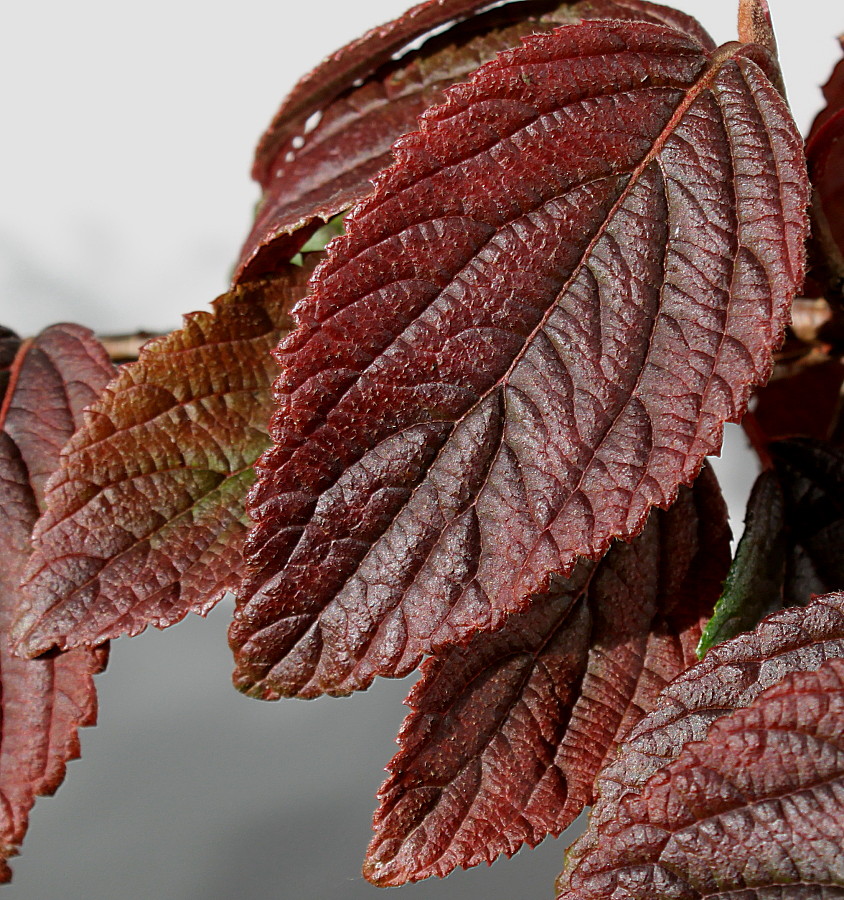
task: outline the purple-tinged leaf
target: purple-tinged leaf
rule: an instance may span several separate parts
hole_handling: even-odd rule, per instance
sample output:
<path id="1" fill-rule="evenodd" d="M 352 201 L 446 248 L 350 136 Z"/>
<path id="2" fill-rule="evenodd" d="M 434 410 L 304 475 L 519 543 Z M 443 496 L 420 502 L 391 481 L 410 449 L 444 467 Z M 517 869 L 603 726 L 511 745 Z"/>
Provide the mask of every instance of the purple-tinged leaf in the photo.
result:
<path id="1" fill-rule="evenodd" d="M 273 448 L 259 462 L 260 481 L 252 495 L 251 576 L 244 586 L 230 635 L 241 689 L 261 698 L 348 692 L 382 676 L 407 671 L 426 652 L 500 626 L 581 557 L 600 558 L 615 537 L 630 538 L 640 531 L 652 506 L 670 506 L 679 484 L 693 481 L 706 454 L 719 449 L 724 421 L 740 419 L 753 385 L 766 381 L 803 268 L 807 191 L 801 143 L 784 103 L 754 60 L 764 51 L 732 45 L 709 55 L 684 33 L 644 23 L 596 21 L 564 26 L 501 55 L 422 118 L 421 131 L 397 142 L 397 164 L 380 178 L 376 192 L 346 220 L 347 229 L 316 273 L 313 294 L 297 308 L 298 328 L 281 347 Z"/>
<path id="2" fill-rule="evenodd" d="M 763 617 L 782 608 L 787 546 L 784 503 L 779 479 L 773 470 L 765 470 L 756 480 L 747 505 L 745 528 L 726 582 L 714 613 L 704 630 L 697 652 L 702 658 L 711 647 L 744 631 L 752 630 Z"/>
<path id="3" fill-rule="evenodd" d="M 600 773 L 596 787 L 599 799 L 592 809 L 588 831 L 568 853 L 566 870 L 558 886 L 561 897 L 574 899 L 580 895 L 565 892 L 577 888 L 594 861 L 600 865 L 604 829 L 612 831 L 615 818 L 628 797 L 634 797 L 678 757 L 686 743 L 704 740 L 711 724 L 725 714 L 752 705 L 764 690 L 779 683 L 791 672 L 814 672 L 827 660 L 844 658 L 844 592 L 817 597 L 806 607 L 791 607 L 765 618 L 755 630 L 713 647 L 702 661 L 665 687 L 654 709 L 631 731 L 616 760 Z M 692 900 L 698 895 L 690 893 L 677 895 Z M 663 895 L 656 893 L 647 896 L 655 898 Z M 602 897 L 613 896 L 608 890 Z"/>
<path id="4" fill-rule="evenodd" d="M 383 787 L 364 873 L 373 882 L 384 885 L 404 883 L 493 860 L 500 852 L 511 856 L 523 842 L 533 846 L 549 834 L 560 834 L 593 799 L 592 786 L 598 771 L 627 732 L 652 705 L 663 686 L 691 665 L 702 619 L 710 613 L 729 562 L 729 535 L 725 508 L 713 474 L 707 468 L 691 489 L 683 489 L 669 512 L 653 512 L 643 532 L 630 544 L 616 543 L 599 563 L 581 562 L 567 581 L 522 613 L 516 614 L 496 634 L 478 634 L 468 646 L 450 649 L 425 663 L 422 676 L 407 701 L 413 710 L 399 734 L 401 749 L 389 765 L 391 775 Z"/>
<path id="5" fill-rule="evenodd" d="M 613 819 L 603 824 L 594 848 L 578 862 L 558 900 L 695 900 L 714 897 L 747 900 L 825 900 L 844 897 L 844 659 L 834 658 L 804 671 L 791 671 L 744 707 L 718 719 L 700 741 L 686 744 L 673 759 L 617 805 Z"/>
<path id="6" fill-rule="evenodd" d="M 30 552 L 30 531 L 43 505 L 43 483 L 58 463 L 59 450 L 81 421 L 81 409 L 93 400 L 114 373 L 106 354 L 88 331 L 71 324 L 51 327 L 33 340 L 21 343 L 4 328 L 0 334 L 0 394 L 4 394 L 0 408 L 0 503 L 4 521 L 0 534 L 0 787 L 0 882 L 12 878 L 6 859 L 17 854 L 27 828 L 29 812 L 37 795 L 53 794 L 64 778 L 66 763 L 79 755 L 78 728 L 96 723 L 96 704 L 93 676 L 104 668 L 107 656 L 105 648 L 78 651 L 43 660 L 21 660 L 10 653 L 9 631 L 19 598 L 18 585 Z"/>
<path id="7" fill-rule="evenodd" d="M 304 294 L 314 262 L 305 267 L 289 266 L 277 278 L 240 287 L 216 301 L 213 312 L 189 314 L 182 329 L 145 345 L 137 362 L 125 365 L 86 415 L 84 425 L 64 450 L 60 467 L 47 489 L 47 511 L 34 531 L 34 552 L 27 571 L 26 598 L 14 630 L 20 652 L 35 655 L 55 646 L 95 645 L 115 636 L 137 634 L 149 624 L 162 628 L 181 620 L 188 612 L 207 613 L 225 592 L 239 584 L 246 527 L 245 495 L 254 478 L 252 463 L 268 445 L 267 424 L 271 405 L 270 386 L 276 371 L 270 351 L 290 327 L 289 309 Z"/>
<path id="8" fill-rule="evenodd" d="M 265 192 L 251 232 L 243 248 L 234 279 L 241 283 L 269 272 L 298 249 L 316 224 L 344 211 L 372 191 L 371 179 L 392 162 L 391 146 L 398 137 L 416 128 L 417 117 L 429 107 L 442 101 L 444 88 L 464 79 L 500 51 L 518 44 L 521 37 L 585 17 L 636 19 L 669 24 L 694 36 L 707 50 L 713 47 L 711 39 L 692 17 L 655 4 L 633 0 L 585 0 L 579 3 L 513 2 L 480 13 L 479 8 L 490 4 L 464 3 L 427 3 L 342 49 L 305 78 L 285 102 L 259 146 L 253 173 Z M 449 26 L 447 30 L 397 59 L 390 59 L 433 27 Z"/>

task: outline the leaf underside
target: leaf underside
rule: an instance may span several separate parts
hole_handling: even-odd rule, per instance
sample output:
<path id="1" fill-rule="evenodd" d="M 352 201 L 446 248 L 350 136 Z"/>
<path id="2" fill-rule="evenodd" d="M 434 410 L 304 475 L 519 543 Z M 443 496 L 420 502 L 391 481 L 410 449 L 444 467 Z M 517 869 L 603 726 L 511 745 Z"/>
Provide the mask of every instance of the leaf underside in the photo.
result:
<path id="1" fill-rule="evenodd" d="M 723 422 L 741 417 L 752 385 L 766 381 L 802 271 L 807 188 L 800 141 L 782 100 L 754 60 L 758 50 L 731 46 L 711 55 L 684 33 L 645 23 L 597 21 L 562 27 L 500 56 L 421 118 L 421 131 L 398 141 L 396 165 L 379 178 L 375 193 L 346 219 L 347 234 L 335 242 L 315 276 L 313 293 L 297 310 L 298 328 L 280 348 L 272 449 L 261 459 L 249 509 L 256 523 L 248 543 L 251 575 L 243 586 L 230 636 L 237 660 L 236 685 L 257 697 L 347 692 L 367 686 L 376 675 L 406 674 L 424 654 L 500 626 L 535 594 L 547 592 L 551 573 L 568 574 L 579 557 L 599 558 L 616 535 L 628 539 L 642 529 L 651 506 L 668 506 L 720 444 Z"/>
<path id="2" fill-rule="evenodd" d="M 600 798 L 593 810 L 588 831 L 572 851 L 559 887 L 559 900 L 617 900 L 720 897 L 751 900 L 797 898 L 816 900 L 844 896 L 844 661 L 844 593 L 820 597 L 806 608 L 784 610 L 764 620 L 756 631 L 715 647 L 706 659 L 668 686 L 653 713 L 638 723 L 615 763 L 599 777 Z"/>
<path id="3" fill-rule="evenodd" d="M 299 84 L 287 99 L 259 145 L 253 174 L 264 190 L 253 228 L 243 247 L 234 280 L 241 283 L 271 271 L 295 252 L 316 222 L 326 221 L 371 193 L 371 180 L 392 162 L 391 148 L 396 138 L 415 129 L 418 115 L 442 100 L 444 88 L 464 79 L 498 52 L 518 44 L 521 37 L 534 32 L 544 32 L 581 17 L 635 19 L 666 23 L 688 32 L 710 50 L 710 39 L 694 20 L 678 11 L 636 0 L 593 0 L 563 4 L 540 0 L 513 2 L 480 13 L 476 8 L 488 3 L 426 3 L 332 56 Z M 392 58 L 411 42 L 418 42 L 429 29 L 448 28 L 397 59 Z"/>
<path id="4" fill-rule="evenodd" d="M 180 620 L 189 612 L 206 614 L 223 595 L 239 583 L 247 521 L 244 498 L 254 479 L 252 464 L 269 443 L 266 426 L 271 406 L 270 384 L 277 371 L 270 350 L 291 327 L 290 308 L 304 294 L 317 254 L 312 254 L 305 267 L 286 266 L 277 277 L 238 288 L 216 301 L 213 313 L 191 313 L 182 329 L 145 345 L 137 362 L 125 365 L 87 413 L 84 424 L 62 453 L 60 468 L 47 488 L 47 510 L 34 531 L 34 551 L 27 571 L 24 602 L 13 632 L 20 651 L 33 656 L 55 646 L 64 649 L 140 632 L 150 623 L 162 629 Z"/>
<path id="5" fill-rule="evenodd" d="M 4 522 L 0 534 L 0 801 L 0 882 L 12 878 L 6 860 L 17 853 L 27 828 L 29 812 L 37 795 L 53 794 L 63 780 L 67 761 L 79 756 L 78 728 L 96 723 L 96 699 L 92 676 L 105 668 L 107 649 L 77 651 L 44 660 L 23 660 L 10 654 L 9 632 L 19 598 L 18 585 L 30 551 L 29 534 L 43 504 L 43 484 L 57 465 L 59 450 L 81 421 L 81 409 L 93 400 L 114 373 L 106 353 L 86 329 L 68 325 L 50 327 L 33 340 L 21 344 L 5 329 L 0 334 L 0 394 L 4 394 L 0 408 L 0 500 Z"/>
<path id="6" fill-rule="evenodd" d="M 498 633 L 477 635 L 467 647 L 450 649 L 425 663 L 422 678 L 406 702 L 413 708 L 398 737 L 401 748 L 388 767 L 392 774 L 379 793 L 381 801 L 363 873 L 380 885 L 401 884 L 514 853 L 524 843 L 534 846 L 548 834 L 560 834 L 591 801 L 594 776 L 630 728 L 652 707 L 660 690 L 694 661 L 694 644 L 718 594 L 730 557 L 726 510 L 712 471 L 705 469 L 692 489 L 684 488 L 670 511 L 652 513 L 644 530 L 631 544 L 616 543 L 599 563 L 582 562 L 550 596 L 538 599 L 527 611 L 514 615 Z"/>

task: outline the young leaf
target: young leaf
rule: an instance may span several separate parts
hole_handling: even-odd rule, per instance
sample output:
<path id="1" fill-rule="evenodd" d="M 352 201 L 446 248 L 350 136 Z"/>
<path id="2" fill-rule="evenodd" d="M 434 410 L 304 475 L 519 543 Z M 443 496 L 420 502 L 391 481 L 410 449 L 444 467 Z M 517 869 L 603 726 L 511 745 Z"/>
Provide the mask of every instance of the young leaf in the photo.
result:
<path id="1" fill-rule="evenodd" d="M 731 45 L 711 54 L 679 31 L 644 23 L 588 21 L 536 37 L 479 70 L 470 83 L 449 89 L 447 103 L 424 114 L 420 131 L 397 142 L 397 163 L 379 179 L 376 192 L 347 219 L 347 229 L 315 276 L 315 291 L 297 310 L 298 329 L 281 347 L 273 448 L 259 463 L 260 481 L 252 495 L 251 576 L 243 587 L 231 633 L 240 689 L 264 698 L 348 691 L 368 683 L 354 672 L 393 674 L 409 659 L 480 630 L 495 630 L 534 594 L 547 592 L 551 573 L 569 574 L 579 556 L 599 558 L 616 536 L 628 539 L 641 530 L 652 505 L 667 506 L 720 443 L 723 423 L 741 417 L 752 386 L 766 380 L 802 272 L 807 188 L 800 141 L 783 101 L 755 60 L 767 65 L 762 49 Z"/>
<path id="2" fill-rule="evenodd" d="M 42 660 L 21 660 L 10 653 L 9 631 L 19 598 L 18 585 L 30 551 L 30 531 L 43 505 L 43 484 L 58 462 L 59 450 L 81 421 L 81 409 L 95 398 L 114 372 L 106 354 L 87 330 L 69 324 L 51 327 L 34 340 L 21 343 L 5 328 L 0 333 L 0 396 L 0 505 L 4 517 L 0 536 L 0 774 L 0 881 L 9 881 L 12 874 L 5 861 L 17 852 L 26 832 L 29 812 L 37 795 L 53 794 L 64 778 L 66 762 L 79 756 L 78 728 L 96 723 L 96 700 L 92 676 L 105 668 L 107 649 L 82 650 Z"/>
<path id="3" fill-rule="evenodd" d="M 782 608 L 787 543 L 783 494 L 779 479 L 774 471 L 766 470 L 757 479 L 748 501 L 744 531 L 726 582 L 714 613 L 704 630 L 697 652 L 702 658 L 711 647 L 744 631 L 752 630 L 765 615 Z"/>
<path id="4" fill-rule="evenodd" d="M 288 266 L 276 278 L 243 286 L 215 301 L 214 312 L 189 314 L 182 329 L 145 345 L 137 362 L 126 364 L 86 415 L 84 425 L 62 453 L 60 469 L 47 488 L 47 510 L 34 531 L 34 551 L 27 571 L 26 598 L 14 630 L 19 651 L 34 655 L 53 647 L 92 645 L 123 634 L 135 635 L 149 624 L 162 628 L 181 620 L 189 611 L 204 614 L 239 581 L 246 524 L 245 495 L 254 478 L 252 463 L 268 445 L 267 424 L 274 365 L 269 351 L 290 327 L 289 309 L 304 294 L 313 260 L 306 267 Z"/>
<path id="5" fill-rule="evenodd" d="M 615 543 L 599 563 L 581 562 L 552 595 L 513 617 L 496 634 L 478 634 L 467 647 L 452 648 L 425 663 L 422 676 L 407 701 L 413 710 L 399 734 L 400 750 L 388 767 L 392 774 L 380 791 L 381 802 L 364 872 L 371 881 L 382 885 L 403 883 L 492 860 L 500 853 L 513 854 L 523 842 L 534 846 L 548 834 L 560 834 L 592 799 L 594 776 L 630 728 L 651 708 L 661 688 L 690 665 L 702 618 L 710 613 L 729 562 L 729 534 L 725 507 L 713 473 L 706 468 L 692 489 L 683 489 L 669 512 L 653 512 L 644 530 L 631 544 Z"/>
<path id="6" fill-rule="evenodd" d="M 596 787 L 599 798 L 591 812 L 589 829 L 569 852 L 566 867 L 559 884 L 560 896 L 573 899 L 581 895 L 565 893 L 579 888 L 593 865 L 602 868 L 604 831 L 611 835 L 616 818 L 627 797 L 634 797 L 678 757 L 686 743 L 705 740 L 710 723 L 731 711 L 751 706 L 764 690 L 782 681 L 790 672 L 816 671 L 827 659 L 844 658 L 844 592 L 817 597 L 806 608 L 790 608 L 767 617 L 753 632 L 744 634 L 711 648 L 706 658 L 665 687 L 654 709 L 631 731 L 616 760 L 600 773 Z M 692 900 L 696 893 L 680 894 Z M 601 898 L 611 895 L 608 888 Z M 655 893 L 640 896 L 660 897 Z"/>
<path id="7" fill-rule="evenodd" d="M 265 191 L 253 228 L 243 248 L 235 279 L 242 282 L 271 271 L 295 252 L 317 221 L 325 221 L 371 193 L 371 180 L 392 161 L 391 148 L 396 138 L 415 129 L 418 115 L 442 100 L 444 88 L 464 79 L 500 51 L 516 45 L 525 34 L 547 31 L 579 17 L 637 19 L 670 24 L 693 35 L 708 49 L 712 43 L 698 23 L 678 11 L 636 0 L 592 0 L 578 3 L 512 2 L 480 13 L 466 0 L 460 4 L 426 3 L 332 56 L 293 90 L 258 147 L 253 175 Z M 442 33 L 396 59 L 401 50 L 433 27 L 445 26 L 459 12 L 459 17 Z"/>
<path id="8" fill-rule="evenodd" d="M 702 741 L 686 744 L 675 758 L 619 804 L 613 821 L 604 825 L 596 848 L 581 860 L 560 900 L 618 900 L 721 897 L 820 900 L 844 895 L 844 659 L 828 659 L 814 671 L 793 671 L 762 693 L 746 707 L 716 720 Z"/>

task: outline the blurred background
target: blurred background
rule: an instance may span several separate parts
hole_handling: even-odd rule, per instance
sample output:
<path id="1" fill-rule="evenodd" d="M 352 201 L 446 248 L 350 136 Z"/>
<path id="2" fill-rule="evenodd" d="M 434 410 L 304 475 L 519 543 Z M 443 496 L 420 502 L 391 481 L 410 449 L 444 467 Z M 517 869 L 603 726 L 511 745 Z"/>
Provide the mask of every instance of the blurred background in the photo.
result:
<path id="1" fill-rule="evenodd" d="M 322 0 L 318 3 L 248 0 L 236 3 L 152 0 L 132 5 L 101 0 L 47 0 L 4 9 L 5 41 L 0 63 L 3 121 L 0 174 L 0 322 L 28 335 L 55 321 L 77 321 L 104 333 L 178 328 L 181 313 L 201 308 L 224 290 L 259 192 L 249 178 L 253 146 L 297 77 L 347 41 L 404 11 L 408 0 Z M 232 605 L 226 600 L 205 621 L 195 617 L 168 631 L 115 642 L 108 671 L 99 678 L 100 726 L 82 733 L 83 754 L 54 799 L 38 801 L 12 886 L 1 889 L 8 900 L 108 900 L 120 896 L 141 900 L 372 900 L 385 894 L 362 879 L 359 871 L 383 766 L 391 756 L 409 682 L 383 682 L 352 699 L 264 704 L 240 696 L 230 686 L 231 661 L 224 636 Z M 821 102 L 819 87 L 841 54 L 834 36 L 844 31 L 844 8 L 827 0 L 771 0 L 791 106 L 804 133 Z M 549 896 L 572 833 L 513 859 L 388 894 L 410 900 Z M 724 462 L 717 464 L 738 531 L 754 468 L 738 429 L 730 429 Z M 680 0 L 676 6 L 698 17 L 719 43 L 735 38 L 735 0 Z"/>

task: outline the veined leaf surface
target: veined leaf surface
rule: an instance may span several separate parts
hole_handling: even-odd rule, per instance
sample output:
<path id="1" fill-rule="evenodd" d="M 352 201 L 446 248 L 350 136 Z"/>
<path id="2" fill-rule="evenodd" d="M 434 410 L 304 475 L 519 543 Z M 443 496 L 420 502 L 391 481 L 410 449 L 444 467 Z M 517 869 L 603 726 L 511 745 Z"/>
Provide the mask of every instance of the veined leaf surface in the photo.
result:
<path id="1" fill-rule="evenodd" d="M 469 84 L 449 89 L 446 103 L 423 116 L 420 131 L 396 143 L 397 163 L 379 179 L 376 192 L 347 219 L 347 231 L 315 274 L 315 291 L 297 310 L 298 328 L 280 348 L 272 449 L 262 459 L 250 506 L 256 525 L 249 542 L 251 576 L 244 585 L 230 636 L 237 660 L 236 684 L 257 697 L 343 693 L 414 666 L 422 654 L 500 626 L 581 557 L 600 558 L 615 537 L 630 538 L 641 530 L 652 505 L 667 507 L 720 443 L 724 421 L 740 418 L 752 386 L 766 380 L 803 270 L 807 188 L 801 144 L 785 105 L 760 66 L 770 62 L 762 48 L 731 45 L 711 54 L 678 30 L 639 22 L 588 21 L 530 39 L 481 69 Z"/>
<path id="2" fill-rule="evenodd" d="M 287 266 L 277 277 L 243 286 L 217 300 L 213 311 L 190 314 L 182 329 L 145 345 L 137 362 L 125 365 L 86 415 L 84 425 L 63 451 L 59 469 L 47 488 L 47 510 L 34 531 L 34 551 L 27 572 L 26 597 L 13 633 L 21 651 L 33 656 L 55 645 L 63 649 L 139 632 L 151 623 L 162 628 L 181 620 L 188 612 L 207 613 L 225 592 L 239 584 L 246 527 L 245 495 L 254 478 L 252 463 L 268 445 L 267 422 L 271 406 L 270 386 L 276 371 L 270 351 L 290 326 L 289 308 L 304 294 L 314 258 L 305 267 Z"/>
<path id="3" fill-rule="evenodd" d="M 30 532 L 43 506 L 43 486 L 58 461 L 59 450 L 81 421 L 82 407 L 92 402 L 114 373 L 106 353 L 87 330 L 69 324 L 48 328 L 35 339 L 21 343 L 5 328 L 0 335 L 0 500 L 3 520 L 0 536 L 0 774 L 0 881 L 9 881 L 12 874 L 5 860 L 17 854 L 27 828 L 29 812 L 37 795 L 53 794 L 64 778 L 66 762 L 79 756 L 78 727 L 95 724 L 97 702 L 92 677 L 106 666 L 107 649 L 77 651 L 42 660 L 24 660 L 11 655 L 9 633 L 20 597 L 18 586 L 30 552 Z"/>
<path id="4" fill-rule="evenodd" d="M 399 884 L 492 860 L 501 853 L 511 855 L 524 843 L 534 846 L 548 834 L 559 835 L 593 799 L 594 777 L 633 725 L 652 707 L 661 689 L 694 662 L 694 645 L 718 595 L 730 558 L 726 509 L 712 471 L 706 468 L 691 489 L 684 488 L 669 511 L 653 511 L 643 532 L 631 544 L 615 543 L 599 563 L 583 561 L 549 597 L 535 600 L 529 610 L 514 615 L 496 634 L 478 634 L 467 647 L 451 648 L 425 663 L 422 677 L 406 702 L 413 708 L 399 735 L 400 750 L 390 764 L 363 873 L 379 885 Z"/>
<path id="5" fill-rule="evenodd" d="M 313 226 L 349 208 L 372 191 L 371 180 L 392 162 L 391 149 L 396 138 L 415 129 L 417 117 L 433 104 L 442 102 L 444 88 L 464 79 L 498 52 L 518 44 L 523 35 L 546 31 L 581 17 L 631 19 L 665 23 L 689 32 L 707 49 L 714 45 L 695 20 L 673 9 L 637 0 L 584 0 L 578 3 L 555 3 L 542 0 L 509 3 L 481 12 L 482 4 L 465 1 L 458 3 L 424 3 L 390 24 L 377 29 L 330 57 L 295 88 L 258 146 L 253 174 L 265 192 L 235 274 L 236 281 L 250 280 L 270 271 L 297 250 Z M 397 59 L 393 58 L 411 41 L 417 42 L 430 28 L 447 28 Z"/>
<path id="6" fill-rule="evenodd" d="M 764 620 L 757 630 L 715 647 L 706 659 L 666 688 L 654 711 L 637 725 L 617 761 L 598 778 L 601 798 L 593 810 L 588 831 L 574 847 L 559 886 L 559 900 L 715 898 L 824 900 L 844 895 L 844 745 L 844 593 L 819 598 L 808 607 L 783 611 Z"/>

